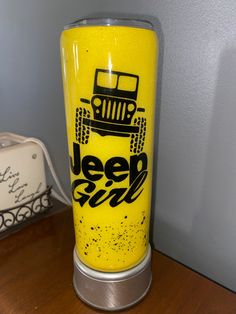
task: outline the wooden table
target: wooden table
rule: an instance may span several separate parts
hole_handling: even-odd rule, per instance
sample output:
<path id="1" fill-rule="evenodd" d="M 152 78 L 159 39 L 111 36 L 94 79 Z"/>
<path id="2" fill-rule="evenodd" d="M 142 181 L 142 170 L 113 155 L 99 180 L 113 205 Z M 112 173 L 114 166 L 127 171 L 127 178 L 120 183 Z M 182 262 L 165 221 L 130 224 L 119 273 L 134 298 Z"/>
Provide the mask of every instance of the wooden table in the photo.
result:
<path id="1" fill-rule="evenodd" d="M 51 313 L 62 314 L 77 313 L 89 314 L 102 312 L 90 308 L 80 301 L 75 294 L 72 284 L 73 265 L 72 254 L 74 242 L 73 226 L 71 208 L 67 209 L 33 224 L 14 234 L 0 241 L 0 314 Z M 152 260 L 153 264 L 153 281 L 151 289 L 147 296 L 141 303 L 130 309 L 121 313 L 148 314 L 152 313 L 171 314 L 179 313 L 194 314 L 219 314 L 236 313 L 236 295 L 224 288 L 183 266 L 158 252 L 154 251 Z"/>

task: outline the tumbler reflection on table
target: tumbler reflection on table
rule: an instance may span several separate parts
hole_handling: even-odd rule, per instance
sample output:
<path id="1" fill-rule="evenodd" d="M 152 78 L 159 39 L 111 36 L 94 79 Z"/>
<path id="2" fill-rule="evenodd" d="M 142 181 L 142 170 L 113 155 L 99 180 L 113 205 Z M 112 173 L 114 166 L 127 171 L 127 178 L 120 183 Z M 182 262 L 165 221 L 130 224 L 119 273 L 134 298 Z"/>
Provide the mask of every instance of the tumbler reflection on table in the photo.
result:
<path id="1" fill-rule="evenodd" d="M 61 36 L 61 50 L 62 68 L 71 177 L 71 183 L 76 244 L 74 255 L 75 270 L 74 277 L 75 290 L 82 300 L 100 309 L 111 310 L 122 309 L 135 303 L 145 295 L 149 288 L 151 279 L 150 260 L 149 230 L 151 203 L 153 150 L 156 81 L 158 44 L 157 37 L 150 22 L 138 20 L 108 19 L 83 19 L 66 27 Z M 114 290 L 118 288 L 115 299 L 110 303 L 111 283 Z M 132 290 L 131 297 L 122 295 L 125 289 Z M 136 289 L 135 285 L 143 283 L 143 287 Z M 86 281 L 90 287 L 86 290 Z M 100 294 L 96 299 L 95 293 Z"/>

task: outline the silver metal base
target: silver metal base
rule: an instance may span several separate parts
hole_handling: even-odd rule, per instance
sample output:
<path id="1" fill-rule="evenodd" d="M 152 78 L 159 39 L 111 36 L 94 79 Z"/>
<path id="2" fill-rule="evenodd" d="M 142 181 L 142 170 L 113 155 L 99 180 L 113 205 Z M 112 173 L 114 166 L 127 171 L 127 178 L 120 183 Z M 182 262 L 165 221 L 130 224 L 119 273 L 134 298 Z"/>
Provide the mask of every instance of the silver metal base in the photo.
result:
<path id="1" fill-rule="evenodd" d="M 114 311 L 121 310 L 131 306 L 139 302 L 147 293 L 150 287 L 152 278 L 151 267 L 151 249 L 149 245 L 146 257 L 136 266 L 128 270 L 114 273 L 102 272 L 91 269 L 84 265 L 79 259 L 74 248 L 74 271 L 73 282 L 75 290 L 80 299 L 89 305 L 101 310 Z"/>

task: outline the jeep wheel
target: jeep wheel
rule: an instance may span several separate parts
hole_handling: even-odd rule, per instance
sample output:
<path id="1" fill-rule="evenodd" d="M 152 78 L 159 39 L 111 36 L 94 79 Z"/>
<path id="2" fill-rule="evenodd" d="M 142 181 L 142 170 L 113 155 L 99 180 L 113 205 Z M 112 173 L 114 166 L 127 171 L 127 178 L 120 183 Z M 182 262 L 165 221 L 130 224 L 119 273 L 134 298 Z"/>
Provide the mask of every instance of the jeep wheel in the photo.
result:
<path id="1" fill-rule="evenodd" d="M 78 108 L 76 109 L 75 128 L 76 140 L 81 144 L 87 144 L 89 139 L 90 129 L 91 128 L 83 123 L 83 118 L 90 118 L 90 112 L 84 108 Z"/>
<path id="2" fill-rule="evenodd" d="M 133 133 L 131 136 L 130 148 L 130 152 L 136 153 L 140 153 L 143 150 L 145 138 L 146 132 L 146 118 L 140 117 L 139 117 L 134 120 L 134 125 L 135 125 L 139 127 L 139 132 L 137 133 Z"/>

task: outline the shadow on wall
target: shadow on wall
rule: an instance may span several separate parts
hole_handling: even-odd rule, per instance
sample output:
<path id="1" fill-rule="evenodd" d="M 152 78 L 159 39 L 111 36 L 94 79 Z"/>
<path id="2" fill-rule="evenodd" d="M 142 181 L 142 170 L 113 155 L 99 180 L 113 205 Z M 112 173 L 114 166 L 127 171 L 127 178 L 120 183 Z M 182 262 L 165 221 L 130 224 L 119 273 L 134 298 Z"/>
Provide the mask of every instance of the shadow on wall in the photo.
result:
<path id="1" fill-rule="evenodd" d="M 216 87 L 215 98 L 209 132 L 208 146 L 206 154 L 206 161 L 202 194 L 202 205 L 197 213 L 193 222 L 192 236 L 194 241 L 194 245 L 192 251 L 192 263 L 195 268 L 233 290 L 236 290 L 236 227 L 236 89 L 235 85 L 236 79 L 236 48 L 226 50 L 221 54 L 219 66 L 218 78 Z"/>
<path id="2" fill-rule="evenodd" d="M 162 77 L 163 69 L 164 47 L 164 37 L 161 25 L 159 19 L 153 16 L 121 13 L 107 12 L 100 12 L 85 16 L 84 18 L 104 18 L 108 17 L 113 18 L 122 18 L 137 19 L 146 20 L 152 23 L 155 31 L 156 31 L 159 41 L 159 47 L 158 64 L 157 75 L 158 77 L 156 89 L 157 93 L 156 101 L 155 114 L 155 118 L 154 141 L 154 151 L 153 174 L 153 181 L 152 196 L 152 200 L 150 224 L 150 241 L 153 248 L 154 217 L 155 207 L 157 203 L 156 198 L 156 194 L 157 186 L 156 188 L 157 173 L 158 153 L 159 131 L 160 120 L 161 104 Z"/>
<path id="3" fill-rule="evenodd" d="M 211 118 L 209 122 L 209 133 L 205 167 L 202 189 L 202 200 L 198 210 L 192 220 L 192 227 L 188 233 L 180 229 L 176 225 L 163 221 L 159 222 L 158 229 L 158 233 L 162 238 L 162 244 L 159 240 L 158 250 L 159 249 L 177 260 L 234 291 L 236 291 L 236 219 L 236 111 L 236 49 L 232 48 L 224 51 L 221 55 L 219 60 L 218 75 Z"/>

